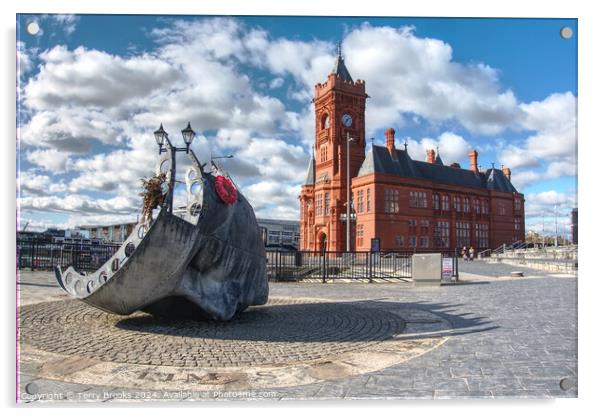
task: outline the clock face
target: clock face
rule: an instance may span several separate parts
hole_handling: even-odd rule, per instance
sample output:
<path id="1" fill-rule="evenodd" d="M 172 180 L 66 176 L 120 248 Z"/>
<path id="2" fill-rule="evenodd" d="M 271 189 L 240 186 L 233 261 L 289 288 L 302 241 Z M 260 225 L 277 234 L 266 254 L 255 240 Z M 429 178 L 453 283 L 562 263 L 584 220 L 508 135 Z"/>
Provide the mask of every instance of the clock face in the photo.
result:
<path id="1" fill-rule="evenodd" d="M 342 117 L 342 122 L 344 126 L 349 127 L 351 126 L 353 121 L 352 117 L 348 114 L 344 114 Z"/>

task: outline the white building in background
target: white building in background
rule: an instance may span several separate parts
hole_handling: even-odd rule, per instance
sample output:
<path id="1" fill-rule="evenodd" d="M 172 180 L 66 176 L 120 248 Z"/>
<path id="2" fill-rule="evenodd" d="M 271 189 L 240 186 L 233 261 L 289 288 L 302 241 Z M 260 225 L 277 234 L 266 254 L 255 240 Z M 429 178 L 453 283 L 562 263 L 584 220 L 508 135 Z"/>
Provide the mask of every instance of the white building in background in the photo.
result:
<path id="1" fill-rule="evenodd" d="M 131 223 L 126 223 L 107 225 L 81 225 L 79 228 L 88 232 L 91 239 L 101 239 L 108 243 L 121 243 L 127 238 L 134 228 L 137 223 L 135 222 L 129 222 Z"/>
<path id="2" fill-rule="evenodd" d="M 298 248 L 299 244 L 300 232 L 299 222 L 292 220 L 264 219 L 258 218 L 257 221 L 261 231 L 265 247 L 274 247 L 285 246 Z M 136 225 L 136 222 L 106 225 L 92 225 L 80 226 L 79 228 L 89 233 L 89 238 L 97 238 L 105 240 L 106 242 L 121 243 L 127 238 Z"/>
<path id="3" fill-rule="evenodd" d="M 261 231 L 266 247 L 285 246 L 291 246 L 295 248 L 299 247 L 300 230 L 299 221 L 289 220 L 267 219 L 258 218 L 257 221 Z"/>

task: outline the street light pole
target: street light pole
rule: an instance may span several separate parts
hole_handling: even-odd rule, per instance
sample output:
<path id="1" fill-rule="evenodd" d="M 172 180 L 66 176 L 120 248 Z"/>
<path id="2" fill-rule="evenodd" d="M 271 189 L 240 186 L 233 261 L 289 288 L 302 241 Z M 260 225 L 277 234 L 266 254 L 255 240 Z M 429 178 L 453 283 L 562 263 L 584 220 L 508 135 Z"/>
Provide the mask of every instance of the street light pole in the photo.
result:
<path id="1" fill-rule="evenodd" d="M 347 189 L 346 224 L 346 251 L 349 252 L 351 247 L 350 242 L 350 230 L 351 214 L 350 209 L 351 205 L 350 180 L 350 142 L 357 140 L 349 137 L 349 132 L 347 132 L 347 147 L 346 145 L 347 153 Z"/>
<path id="2" fill-rule="evenodd" d="M 173 146 L 166 131 L 163 129 L 162 122 L 158 130 L 153 133 L 156 141 L 159 147 L 159 154 L 170 151 L 171 166 L 170 169 L 170 176 L 166 198 L 166 204 L 167 212 L 171 213 L 173 210 L 173 197 L 176 172 L 176 152 L 185 152 L 188 154 L 190 150 L 190 146 L 196 135 L 189 122 L 188 123 L 187 127 L 181 131 L 185 143 L 185 147 L 177 147 Z M 164 145 L 168 148 L 163 148 Z"/>

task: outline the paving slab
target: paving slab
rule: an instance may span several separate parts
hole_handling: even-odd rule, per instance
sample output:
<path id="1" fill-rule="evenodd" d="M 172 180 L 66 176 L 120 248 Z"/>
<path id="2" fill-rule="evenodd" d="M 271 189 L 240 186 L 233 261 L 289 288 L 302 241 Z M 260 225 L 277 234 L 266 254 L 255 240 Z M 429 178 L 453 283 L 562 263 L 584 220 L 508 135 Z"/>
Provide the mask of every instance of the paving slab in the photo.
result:
<path id="1" fill-rule="evenodd" d="M 19 275 L 20 334 L 19 355 L 19 396 L 22 403 L 60 400 L 49 393 L 63 394 L 60 399 L 77 402 L 140 401 L 254 400 L 416 398 L 438 399 L 477 398 L 554 398 L 577 397 L 577 279 L 533 271 L 520 278 L 511 278 L 505 266 L 460 261 L 460 272 L 475 277 L 458 284 L 425 289 L 402 283 L 272 283 L 269 290 L 273 303 L 262 312 L 222 326 L 211 323 L 190 325 L 153 321 L 143 315 L 117 318 L 64 297 L 50 273 L 24 272 Z M 26 389 L 48 394 L 28 397 Z M 563 390 L 559 381 L 570 377 Z"/>

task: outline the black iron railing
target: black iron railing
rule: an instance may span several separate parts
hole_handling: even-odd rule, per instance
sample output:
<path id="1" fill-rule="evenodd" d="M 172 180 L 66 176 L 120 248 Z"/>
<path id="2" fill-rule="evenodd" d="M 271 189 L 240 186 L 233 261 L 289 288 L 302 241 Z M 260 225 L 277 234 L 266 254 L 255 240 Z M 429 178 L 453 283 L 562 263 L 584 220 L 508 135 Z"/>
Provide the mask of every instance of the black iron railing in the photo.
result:
<path id="1" fill-rule="evenodd" d="M 412 278 L 412 252 L 341 252 L 331 251 L 323 252 L 301 251 L 292 252 L 276 251 L 267 251 L 267 259 L 268 279 L 272 281 L 296 281 L 305 280 L 326 282 L 336 280 L 365 281 L 371 282 L 375 280 L 400 281 Z M 453 275 L 458 276 L 457 263 L 457 258 L 454 253 L 444 253 L 444 257 L 454 257 L 454 266 Z"/>
<path id="2" fill-rule="evenodd" d="M 17 267 L 20 269 L 43 270 L 51 270 L 58 265 L 64 268 L 72 266 L 79 271 L 95 271 L 107 261 L 120 247 L 118 244 L 73 244 L 27 241 L 17 241 Z"/>
<path id="3" fill-rule="evenodd" d="M 323 252 L 301 251 L 266 251 L 268 279 L 272 281 L 297 281 L 304 280 L 324 282 L 338 280 L 361 281 L 404 281 L 412 278 L 412 252 L 343 252 L 331 251 Z M 73 244 L 25 241 L 17 241 L 17 265 L 19 269 L 44 270 L 52 270 L 58 265 L 64 269 L 71 266 L 80 271 L 93 272 L 102 266 L 119 248 L 119 244 Z M 453 276 L 458 277 L 457 256 L 452 252 L 443 254 L 443 257 L 453 257 Z"/>

